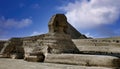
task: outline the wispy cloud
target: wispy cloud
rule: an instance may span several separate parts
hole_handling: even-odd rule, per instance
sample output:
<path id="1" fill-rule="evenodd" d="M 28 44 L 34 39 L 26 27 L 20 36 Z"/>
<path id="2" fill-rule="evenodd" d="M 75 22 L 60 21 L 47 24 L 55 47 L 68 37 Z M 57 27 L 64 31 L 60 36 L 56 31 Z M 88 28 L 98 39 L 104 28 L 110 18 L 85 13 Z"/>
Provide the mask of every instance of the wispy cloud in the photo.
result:
<path id="1" fill-rule="evenodd" d="M 25 7 L 25 4 L 24 3 L 20 3 L 19 6 L 21 8 Z"/>
<path id="2" fill-rule="evenodd" d="M 35 5 L 34 3 L 31 7 L 34 9 L 38 9 L 42 7 L 37 3 Z"/>
<path id="3" fill-rule="evenodd" d="M 96 37 L 92 35 L 88 32 L 84 34 L 88 37 L 92 37 L 92 38 Z"/>
<path id="4" fill-rule="evenodd" d="M 3 16 L 0 18 L 0 27 L 4 27 L 7 28 L 8 27 L 21 28 L 28 26 L 32 23 L 32 20 L 30 18 L 20 19 L 22 20 L 17 20 L 13 18 L 7 19 Z"/>
<path id="5" fill-rule="evenodd" d="M 35 31 L 29 36 L 39 35 L 43 34 L 43 32 L 39 32 Z"/>
<path id="6" fill-rule="evenodd" d="M 74 26 L 81 29 L 85 29 L 92 28 L 104 25 L 105 24 L 111 24 L 115 23 L 115 21 L 119 18 L 120 12 L 120 6 L 119 8 L 120 4 L 119 5 L 120 1 L 120 0 L 88 0 L 90 1 L 86 0 L 76 0 L 75 2 L 69 3 L 66 5 L 59 8 L 63 10 L 67 13 L 65 14 L 67 17 L 69 22 Z"/>

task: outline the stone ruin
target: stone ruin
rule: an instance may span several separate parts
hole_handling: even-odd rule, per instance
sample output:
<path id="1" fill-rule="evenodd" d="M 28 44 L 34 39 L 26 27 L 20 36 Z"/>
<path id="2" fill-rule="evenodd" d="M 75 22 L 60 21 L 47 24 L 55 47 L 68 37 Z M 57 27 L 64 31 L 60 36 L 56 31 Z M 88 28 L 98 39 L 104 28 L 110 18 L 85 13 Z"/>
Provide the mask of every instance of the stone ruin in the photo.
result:
<path id="1" fill-rule="evenodd" d="M 71 24 L 67 22 L 67 19 L 65 15 L 63 14 L 55 14 L 57 15 L 53 15 L 48 24 L 49 28 L 49 32 L 54 32 L 68 34 L 71 38 L 72 39 L 87 39 L 87 37 L 83 34 L 82 34 L 74 28 Z M 73 35 L 73 33 L 74 33 L 74 34 Z"/>
<path id="2" fill-rule="evenodd" d="M 3 57 L 5 57 L 10 58 L 8 57 L 15 58 L 23 58 L 24 56 L 24 50 L 22 46 L 23 44 L 23 42 L 21 38 L 12 38 L 9 40 L 4 42 L 4 43 L 0 52 L 0 55 L 1 53 Z"/>
<path id="3" fill-rule="evenodd" d="M 23 59 L 27 61 L 37 62 L 41 62 L 58 63 L 69 64 L 87 66 L 91 66 L 116 67 L 120 67 L 120 47 L 120 40 L 100 39 L 89 39 L 84 35 L 77 31 L 72 25 L 67 22 L 67 19 L 65 15 L 63 14 L 57 14 L 52 16 L 48 24 L 49 30 L 49 32 L 48 33 L 35 36 L 24 37 L 20 38 L 12 38 L 7 41 L 0 41 L 0 57 L 18 59 Z M 102 62 L 99 62 L 100 61 Z"/>
<path id="4" fill-rule="evenodd" d="M 79 38 L 84 35 L 80 33 L 73 27 L 67 22 L 67 19 L 65 15 L 63 14 L 57 14 L 53 16 L 52 17 L 50 20 L 48 24 L 49 30 L 49 32 L 48 33 L 36 36 L 25 37 L 21 38 L 11 38 L 11 39 L 7 41 L 2 43 L 1 41 L 2 46 L 0 46 L 1 47 L 0 51 L 1 49 L 0 55 L 1 53 L 2 57 L 20 58 L 23 58 L 28 61 L 43 61 L 43 59 L 47 53 L 52 53 L 56 54 L 63 53 L 77 53 L 75 54 L 79 53 L 79 51 L 75 44 L 72 42 L 71 38 Z M 87 38 L 85 35 L 83 38 Z M 74 35 L 71 33 L 75 33 Z M 43 58 L 42 59 L 42 60 L 39 59 Z"/>

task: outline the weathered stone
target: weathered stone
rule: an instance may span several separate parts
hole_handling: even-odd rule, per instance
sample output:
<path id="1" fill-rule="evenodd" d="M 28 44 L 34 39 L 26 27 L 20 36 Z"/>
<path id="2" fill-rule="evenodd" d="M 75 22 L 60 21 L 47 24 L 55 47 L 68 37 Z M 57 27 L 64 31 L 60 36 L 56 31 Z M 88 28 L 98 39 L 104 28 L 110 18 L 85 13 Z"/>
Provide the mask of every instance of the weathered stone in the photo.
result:
<path id="1" fill-rule="evenodd" d="M 77 47 L 80 51 L 82 54 L 87 54 L 102 55 L 108 55 L 113 56 L 120 57 L 120 46 L 119 48 L 120 44 L 120 43 L 116 43 L 113 41 L 120 41 L 118 39 L 114 40 L 116 39 L 112 40 L 114 39 L 74 39 L 72 40 Z"/>
<path id="2" fill-rule="evenodd" d="M 80 33 L 67 22 L 67 19 L 65 15 L 63 14 L 57 14 L 53 16 L 50 21 L 48 25 L 49 27 L 49 33 L 41 35 L 28 37 L 20 38 L 13 38 L 7 41 L 3 46 L 0 51 L 3 56 L 4 57 L 19 58 L 23 58 L 23 56 L 29 53 L 29 54 L 35 52 L 36 50 L 37 54 L 39 52 L 41 53 L 41 50 L 45 50 L 49 53 L 79 53 L 79 51 L 75 45 L 71 40 L 71 38 L 75 38 L 80 37 L 81 33 Z M 40 49 L 43 47 L 45 47 L 43 46 L 48 47 L 48 49 L 44 48 L 46 49 Z M 44 54 L 46 54 L 46 52 L 42 52 Z M 74 33 L 75 33 L 75 35 L 71 34 Z M 36 48 L 38 49 L 35 49 Z"/>
<path id="3" fill-rule="evenodd" d="M 13 38 L 11 39 L 5 43 L 3 49 L 2 47 L 1 53 L 3 56 L 4 57 L 12 57 L 14 53 L 14 57 L 17 58 L 23 58 L 24 54 L 24 51 L 22 46 L 23 42 L 21 38 Z"/>
<path id="4" fill-rule="evenodd" d="M 48 25 L 49 27 L 49 33 L 33 37 L 24 38 L 23 40 L 23 44 L 25 52 L 26 53 L 31 53 L 34 51 L 32 50 L 38 51 L 39 48 L 40 49 L 42 47 L 46 46 L 48 47 L 47 52 L 50 53 L 79 53 L 79 51 L 72 41 L 70 36 L 67 32 L 68 30 L 68 26 L 67 19 L 64 14 L 57 14 L 53 16 L 52 17 Z M 36 47 L 37 49 L 35 49 Z"/>
<path id="5" fill-rule="evenodd" d="M 44 45 L 48 46 L 48 53 L 79 53 L 79 51 L 72 41 L 69 35 L 65 34 L 62 34 L 58 33 L 60 34 L 56 33 L 47 33 L 49 34 L 45 34 L 47 35 L 45 36 L 43 41 Z"/>
<path id="6" fill-rule="evenodd" d="M 32 47 L 24 47 L 25 52 L 24 59 L 24 60 L 28 61 L 37 62 L 43 62 L 47 53 L 47 46 L 36 46 L 38 47 L 34 46 Z"/>
<path id="7" fill-rule="evenodd" d="M 0 41 L 0 55 L 1 53 L 2 48 L 3 50 L 4 45 L 7 41 Z"/>
<path id="8" fill-rule="evenodd" d="M 115 40 L 117 39 L 108 40 L 110 39 L 87 39 L 87 37 L 76 30 L 72 25 L 67 22 L 67 19 L 65 15 L 63 14 L 57 14 L 53 16 L 52 16 L 51 20 L 50 20 L 48 25 L 49 29 L 49 32 L 45 34 L 34 36 L 25 37 L 21 38 L 13 38 L 7 41 L 0 41 L 0 57 L 7 57 L 15 59 L 20 58 L 25 58 L 23 59 L 27 61 L 38 62 L 44 62 L 60 63 L 71 64 L 89 66 L 97 66 L 114 67 L 119 67 L 120 61 L 118 57 L 120 56 L 115 57 L 111 57 L 117 54 L 118 55 L 120 55 L 119 47 L 120 43 L 120 41 L 119 39 Z M 84 55 L 78 54 L 76 53 L 89 54 L 95 54 L 93 55 Z M 106 56 L 110 53 L 113 54 L 110 56 Z M 98 52 L 99 54 L 103 55 L 102 56 L 98 56 Z M 73 41 L 70 39 L 74 39 Z M 105 54 L 101 54 L 102 53 L 106 53 Z M 48 52 L 48 56 L 47 54 Z M 115 46 L 117 47 L 114 47 Z M 49 54 L 50 53 L 52 54 Z M 68 53 L 70 54 L 67 54 Z"/>
<path id="9" fill-rule="evenodd" d="M 43 62 L 45 58 L 45 55 L 42 53 L 30 53 L 30 54 L 24 57 L 24 60 L 32 62 Z"/>
<path id="10" fill-rule="evenodd" d="M 50 20 L 48 25 L 49 27 L 49 33 L 45 35 L 47 36 L 44 37 L 44 44 L 48 46 L 48 52 L 51 53 L 79 53 L 79 51 L 72 41 L 70 35 L 69 33 L 68 35 L 68 24 L 66 16 L 63 14 L 57 14 L 53 16 L 52 16 L 51 20 Z M 45 42 L 46 41 L 48 42 Z M 52 41 L 54 42 L 51 42 Z"/>
<path id="11" fill-rule="evenodd" d="M 43 45 L 43 39 L 45 35 L 44 34 L 42 35 L 37 36 L 27 37 L 23 39 L 23 43 L 24 51 L 25 51 L 24 58 L 26 61 L 30 61 L 35 62 L 36 61 L 37 62 L 41 61 L 40 62 L 44 61 L 45 55 L 47 54 L 47 50 L 48 46 Z M 38 40 L 39 38 L 39 42 Z"/>
<path id="12" fill-rule="evenodd" d="M 44 56 L 47 52 L 50 53 L 79 53 L 79 51 L 72 41 L 70 35 L 66 32 L 68 31 L 68 27 L 67 18 L 66 19 L 65 15 L 61 14 L 57 14 L 53 16 L 50 21 L 48 25 L 49 27 L 49 33 L 41 35 L 31 37 L 27 37 L 23 39 L 23 45 L 25 53 L 25 59 L 30 59 L 27 61 L 31 61 L 29 60 L 34 61 L 32 60 L 37 61 L 38 58 L 37 57 L 41 55 L 39 54 L 38 56 L 37 53 L 42 53 Z M 36 56 L 36 58 L 34 57 L 33 59 L 33 55 L 30 54 L 34 53 L 34 56 Z M 35 54 L 36 52 L 36 55 Z"/>
<path id="13" fill-rule="evenodd" d="M 48 27 L 49 25 L 49 32 L 52 33 L 54 32 L 55 34 L 55 32 L 60 33 L 62 33 L 69 34 L 72 39 L 84 39 L 88 38 L 84 35 L 83 35 L 79 32 L 69 23 L 68 22 L 66 16 L 63 14 L 55 14 L 57 15 L 53 15 L 49 22 Z M 73 35 L 73 33 L 74 33 L 74 34 Z"/>
<path id="14" fill-rule="evenodd" d="M 67 30 L 68 26 L 67 23 L 67 19 L 64 14 L 57 14 L 53 16 L 52 16 L 51 20 L 50 20 L 48 25 L 49 27 L 49 33 L 63 33 L 67 34 Z"/>
<path id="15" fill-rule="evenodd" d="M 89 55 L 75 54 L 48 54 L 45 59 L 45 62 L 53 63 L 68 64 L 76 65 L 89 66 L 96 66 L 111 67 L 120 67 L 119 63 L 120 65 L 120 58 L 110 56 L 106 56 L 94 55 Z"/>
<path id="16" fill-rule="evenodd" d="M 0 58 L 0 69 L 17 69 L 15 68 L 20 69 L 119 69 L 119 66 L 118 68 L 114 67 L 109 68 L 111 67 L 105 67 L 91 66 L 84 66 L 76 65 L 62 64 L 48 63 L 38 63 L 28 62 L 21 60 L 16 60 L 14 59 L 10 60 L 12 59 Z"/>

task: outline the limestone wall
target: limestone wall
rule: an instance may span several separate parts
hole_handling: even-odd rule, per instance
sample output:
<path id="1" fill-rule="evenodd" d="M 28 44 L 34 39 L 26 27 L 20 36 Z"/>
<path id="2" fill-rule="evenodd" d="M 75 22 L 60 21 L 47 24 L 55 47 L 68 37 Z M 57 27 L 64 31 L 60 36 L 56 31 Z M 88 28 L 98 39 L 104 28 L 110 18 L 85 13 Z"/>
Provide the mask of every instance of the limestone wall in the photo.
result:
<path id="1" fill-rule="evenodd" d="M 86 46 L 120 46 L 120 39 L 73 39 L 73 42 L 78 46 L 83 46 L 81 45 Z"/>
<path id="2" fill-rule="evenodd" d="M 49 34 L 38 35 L 40 36 L 27 37 L 23 39 L 23 46 L 25 51 L 31 53 L 29 52 L 33 52 L 34 48 L 38 47 L 42 47 L 47 46 L 48 48 L 48 52 L 51 53 L 61 53 L 59 52 L 64 53 L 66 52 L 67 54 L 68 52 L 71 53 L 69 52 L 73 53 L 78 52 L 78 50 L 75 46 L 73 42 L 72 43 L 71 39 L 69 35 L 62 34 L 58 33 L 60 34 L 52 33 L 47 33 Z"/>
<path id="3" fill-rule="evenodd" d="M 108 55 L 120 57 L 120 46 L 119 39 L 114 40 L 116 39 L 112 40 L 113 39 L 73 39 L 74 44 L 75 44 L 80 51 L 81 53 L 86 54 L 102 55 Z"/>
<path id="4" fill-rule="evenodd" d="M 63 34 L 59 34 L 51 33 L 53 34 L 49 33 L 45 35 L 47 36 L 43 38 L 45 39 L 44 40 L 43 43 L 48 46 L 49 49 L 47 50 L 51 53 L 78 53 L 79 51 L 72 41 L 69 35 Z"/>
<path id="5" fill-rule="evenodd" d="M 38 46 L 41 46 L 42 42 L 41 44 L 41 40 L 40 42 L 36 40 L 39 40 L 37 39 L 43 40 L 44 34 L 42 35 L 35 36 L 27 37 L 23 38 L 23 45 L 25 52 L 25 53 L 29 53 L 33 52 L 34 48 Z"/>
<path id="6" fill-rule="evenodd" d="M 68 64 L 75 65 L 90 66 L 95 66 L 102 67 L 100 66 L 105 67 L 120 67 L 120 59 L 116 57 L 111 56 L 107 56 L 95 55 L 90 55 L 76 54 L 48 54 L 46 58 L 45 57 L 45 62 L 54 63 Z M 91 67 L 90 69 L 92 69 Z"/>

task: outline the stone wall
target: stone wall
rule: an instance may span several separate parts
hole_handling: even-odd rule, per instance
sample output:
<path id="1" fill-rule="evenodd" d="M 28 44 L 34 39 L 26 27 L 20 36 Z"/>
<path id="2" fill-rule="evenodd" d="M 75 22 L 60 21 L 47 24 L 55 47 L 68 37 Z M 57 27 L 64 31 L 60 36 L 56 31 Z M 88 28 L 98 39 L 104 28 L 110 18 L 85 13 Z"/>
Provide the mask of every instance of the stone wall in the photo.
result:
<path id="1" fill-rule="evenodd" d="M 45 62 L 50 63 L 56 63 L 63 64 L 78 65 L 85 66 L 89 66 L 94 67 L 92 66 L 103 67 L 120 67 L 120 59 L 118 57 L 108 56 L 94 55 L 90 55 L 76 54 L 47 54 L 49 55 L 45 58 Z M 97 69 L 95 68 L 89 68 L 92 69 Z M 78 69 L 80 69 L 79 67 Z M 81 69 L 83 69 L 82 67 Z"/>
<path id="2" fill-rule="evenodd" d="M 45 36 L 45 34 L 41 34 L 43 35 L 40 35 L 28 37 L 23 38 L 23 47 L 25 52 L 24 55 L 24 59 L 28 61 L 39 62 L 37 61 L 42 62 L 43 62 L 45 55 L 47 52 L 47 47 L 45 46 L 43 46 L 43 39 Z M 39 38 L 39 42 L 38 40 Z"/>
<path id="3" fill-rule="evenodd" d="M 81 53 L 86 54 L 101 55 L 108 55 L 113 56 L 120 57 L 120 46 L 119 48 L 120 44 L 119 42 L 120 40 L 118 39 L 114 40 L 116 39 L 73 39 L 74 44 L 75 44 L 80 51 Z"/>
<path id="4" fill-rule="evenodd" d="M 86 46 L 120 46 L 120 39 L 73 39 L 73 42 L 78 46 L 83 46 L 81 45 Z"/>

